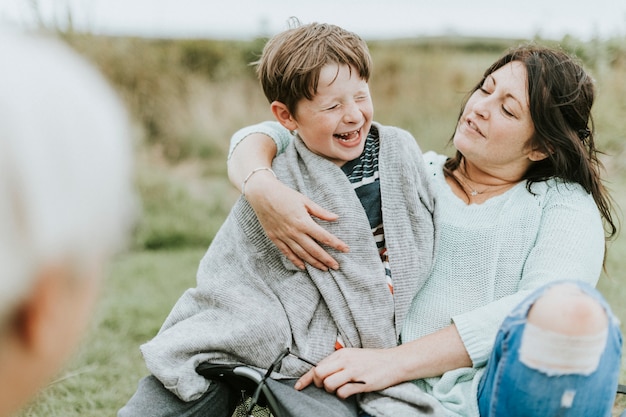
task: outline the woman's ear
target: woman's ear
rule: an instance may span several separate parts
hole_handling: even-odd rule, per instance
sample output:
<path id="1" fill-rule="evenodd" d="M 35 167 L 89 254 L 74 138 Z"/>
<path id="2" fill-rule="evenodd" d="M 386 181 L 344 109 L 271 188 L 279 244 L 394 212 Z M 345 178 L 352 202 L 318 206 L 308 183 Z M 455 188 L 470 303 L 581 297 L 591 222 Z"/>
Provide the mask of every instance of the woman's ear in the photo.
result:
<path id="1" fill-rule="evenodd" d="M 549 157 L 555 150 L 549 145 L 540 146 L 536 143 L 531 142 L 529 145 L 530 148 L 527 156 L 530 161 L 534 162 L 538 162 L 543 160 Z"/>
<path id="2" fill-rule="evenodd" d="M 282 126 L 291 131 L 297 130 L 297 123 L 295 118 L 284 103 L 277 101 L 271 102 L 270 108 L 276 119 Z"/>
<path id="3" fill-rule="evenodd" d="M 529 154 L 528 157 L 531 161 L 536 162 L 546 159 L 549 155 L 549 153 L 545 151 L 537 149 L 534 149 L 536 150 L 532 150 Z"/>

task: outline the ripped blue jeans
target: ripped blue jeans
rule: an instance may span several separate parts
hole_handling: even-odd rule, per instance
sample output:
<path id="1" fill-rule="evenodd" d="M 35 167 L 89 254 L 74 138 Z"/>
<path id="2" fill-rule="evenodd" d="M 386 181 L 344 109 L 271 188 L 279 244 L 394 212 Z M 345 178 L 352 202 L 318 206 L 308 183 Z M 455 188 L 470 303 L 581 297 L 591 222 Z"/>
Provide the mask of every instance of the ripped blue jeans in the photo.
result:
<path id="1" fill-rule="evenodd" d="M 616 390 L 620 369 L 622 338 L 618 321 L 613 315 L 606 301 L 594 288 L 582 283 L 575 283 L 582 291 L 590 296 L 603 306 L 609 319 L 609 326 L 605 346 L 596 369 L 587 375 L 574 373 L 564 374 L 554 370 L 550 372 L 529 367 L 520 361 L 520 348 L 529 310 L 534 303 L 549 288 L 556 283 L 552 283 L 537 290 L 524 300 L 504 321 L 496 338 L 492 354 L 487 364 L 487 368 L 478 388 L 478 403 L 481 417 L 555 416 L 572 417 L 610 417 L 616 394 Z"/>

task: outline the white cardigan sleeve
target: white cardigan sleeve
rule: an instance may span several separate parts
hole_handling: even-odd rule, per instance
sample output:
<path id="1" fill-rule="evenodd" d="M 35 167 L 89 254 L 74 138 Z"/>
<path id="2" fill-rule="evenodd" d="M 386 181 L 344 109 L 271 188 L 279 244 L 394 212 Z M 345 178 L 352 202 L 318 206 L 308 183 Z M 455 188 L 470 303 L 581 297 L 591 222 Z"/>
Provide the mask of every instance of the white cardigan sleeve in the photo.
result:
<path id="1" fill-rule="evenodd" d="M 259 133 L 264 134 L 271 138 L 275 143 L 277 147 L 277 155 L 283 152 L 292 139 L 291 133 L 279 123 L 275 121 L 267 121 L 245 127 L 235 132 L 231 138 L 228 156 L 229 160 L 234 150 L 241 141 L 248 136 L 255 133 Z"/>

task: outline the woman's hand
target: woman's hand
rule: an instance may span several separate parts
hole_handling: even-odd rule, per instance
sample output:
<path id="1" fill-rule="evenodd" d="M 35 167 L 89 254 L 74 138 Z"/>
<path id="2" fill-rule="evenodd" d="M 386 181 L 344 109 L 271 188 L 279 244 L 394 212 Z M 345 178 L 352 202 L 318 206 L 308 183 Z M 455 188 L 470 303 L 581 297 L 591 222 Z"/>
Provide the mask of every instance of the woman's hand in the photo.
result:
<path id="1" fill-rule="evenodd" d="M 404 382 L 423 378 L 439 376 L 448 371 L 473 365 L 454 323 L 421 338 L 387 349 L 365 349 L 345 348 L 334 352 L 305 374 L 297 381 L 295 388 L 300 390 L 313 383 L 317 386 L 335 394 L 342 399 L 357 393 L 376 391 Z"/>
<path id="2" fill-rule="evenodd" d="M 325 221 L 337 221 L 337 215 L 322 208 L 303 195 L 289 188 L 276 179 L 271 171 L 258 168 L 270 167 L 277 151 L 276 145 L 271 138 L 263 134 L 257 133 L 248 136 L 240 142 L 233 152 L 228 162 L 228 176 L 233 185 L 243 192 L 243 182 L 245 181 L 245 196 L 254 210 L 261 224 L 268 236 L 285 256 L 298 268 L 303 269 L 305 262 L 321 270 L 338 269 L 338 262 L 319 245 L 323 244 L 346 253 L 349 249 L 345 243 L 324 229 L 310 217 L 313 216 Z M 254 171 L 254 175 L 248 176 Z"/>
<path id="3" fill-rule="evenodd" d="M 395 368 L 402 362 L 394 359 L 394 349 L 362 349 L 344 348 L 335 352 L 323 360 L 315 367 L 310 370 L 297 381 L 295 388 L 300 390 L 313 383 L 320 388 L 324 388 L 327 392 L 334 393 L 340 398 L 346 398 L 357 393 L 365 392 L 378 391 L 403 381 L 403 376 L 400 370 Z"/>
<path id="4" fill-rule="evenodd" d="M 321 270 L 338 269 L 338 262 L 319 245 L 323 244 L 343 252 L 349 251 L 348 245 L 324 229 L 310 217 L 313 216 L 325 221 L 337 221 L 337 215 L 322 208 L 308 198 L 278 181 L 269 171 L 257 172 L 246 184 L 246 198 L 254 210 L 263 228 L 268 236 L 285 256 L 298 268 L 304 269 L 304 264 L 307 263 Z"/>

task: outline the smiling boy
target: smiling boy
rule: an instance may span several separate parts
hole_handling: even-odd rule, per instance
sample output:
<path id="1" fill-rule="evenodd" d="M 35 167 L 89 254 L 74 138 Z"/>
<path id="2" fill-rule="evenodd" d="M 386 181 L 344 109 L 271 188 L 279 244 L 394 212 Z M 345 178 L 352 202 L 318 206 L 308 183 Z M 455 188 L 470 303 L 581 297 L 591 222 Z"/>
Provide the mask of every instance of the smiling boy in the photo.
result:
<path id="1" fill-rule="evenodd" d="M 163 416 L 230 416 L 236 394 L 219 382 L 207 381 L 195 371 L 201 362 L 244 363 L 265 370 L 285 348 L 316 363 L 339 347 L 394 347 L 411 300 L 426 278 L 433 259 L 432 198 L 426 186 L 426 176 L 420 151 L 410 133 L 372 122 L 373 108 L 368 88 L 371 60 L 366 43 L 356 35 L 334 25 L 312 23 L 288 29 L 269 40 L 257 65 L 258 75 L 276 121 L 294 134 L 294 139 L 270 168 L 253 165 L 240 186 L 244 195 L 237 202 L 200 263 L 197 287 L 182 294 L 157 336 L 140 348 L 152 375 L 142 380 L 134 398 L 117 414 L 121 417 L 140 415 Z M 268 238 L 245 197 L 264 176 L 275 176 L 292 188 L 308 196 L 339 215 L 340 220 L 324 226 L 351 246 L 349 253 L 336 253 L 342 267 L 337 271 L 322 271 L 312 267 L 296 268 Z M 328 415 L 329 408 L 344 416 L 357 416 L 356 397 L 345 401 L 314 387 L 302 392 L 290 388 L 311 365 L 287 355 L 276 367 L 273 377 L 283 380 L 296 404 L 306 404 L 306 415 Z M 409 383 L 410 396 L 422 410 L 433 404 Z"/>

